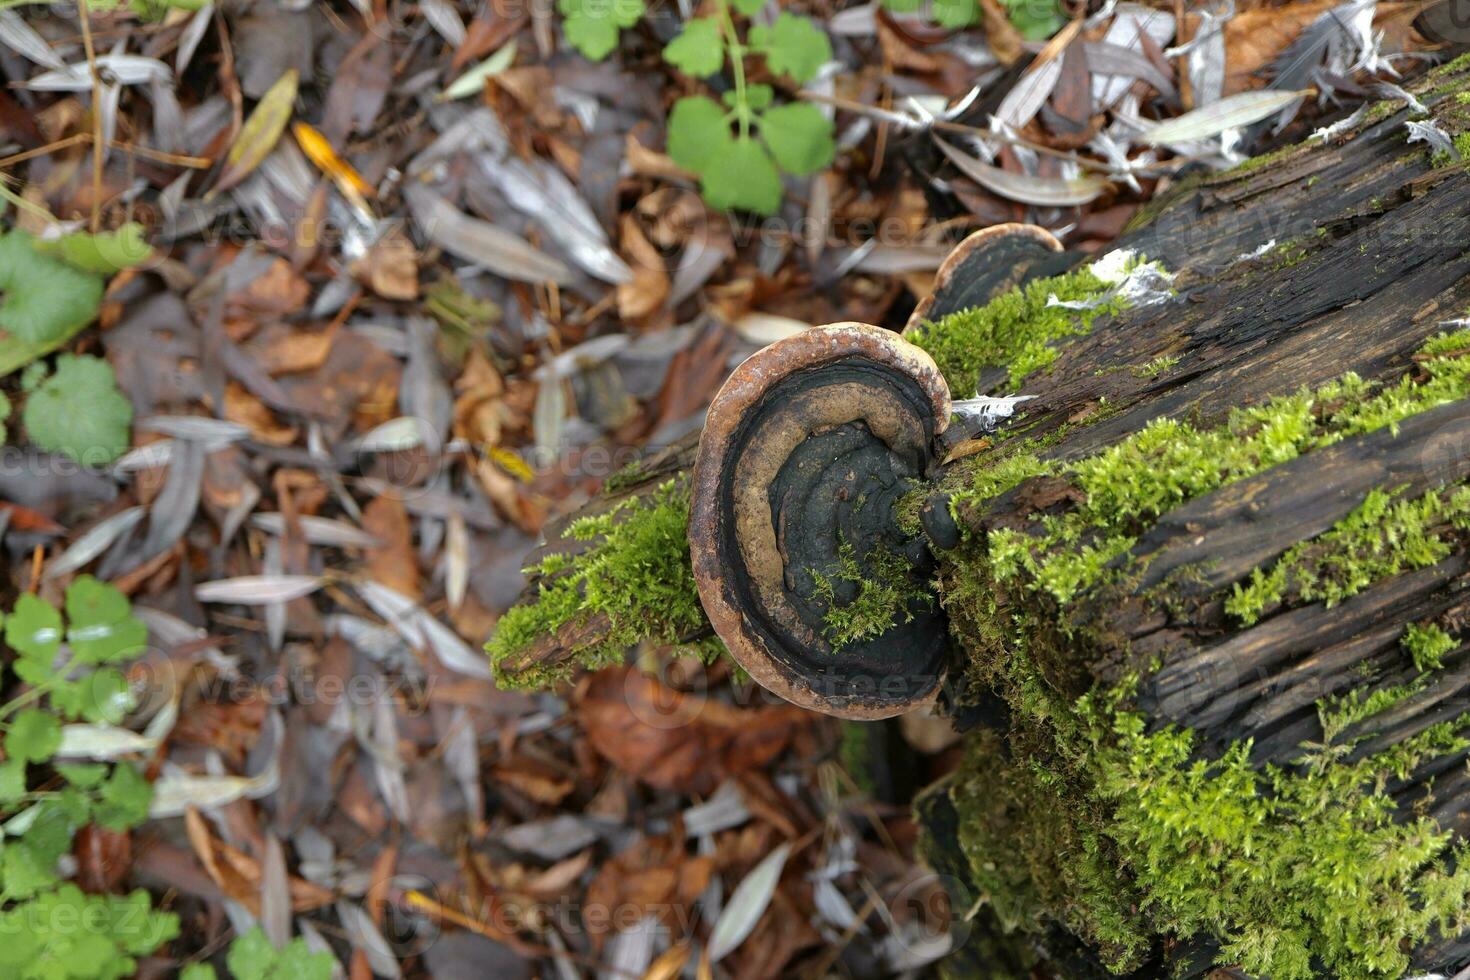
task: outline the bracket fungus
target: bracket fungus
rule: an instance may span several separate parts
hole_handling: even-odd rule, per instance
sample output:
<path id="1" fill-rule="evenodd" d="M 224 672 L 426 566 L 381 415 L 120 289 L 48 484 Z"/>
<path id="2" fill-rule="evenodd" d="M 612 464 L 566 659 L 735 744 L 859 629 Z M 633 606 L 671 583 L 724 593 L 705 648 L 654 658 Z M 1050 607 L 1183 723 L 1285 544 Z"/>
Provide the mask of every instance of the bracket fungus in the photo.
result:
<path id="1" fill-rule="evenodd" d="M 925 538 L 901 531 L 894 509 L 901 496 L 935 474 L 935 445 L 950 416 L 950 391 L 930 355 L 885 329 L 857 323 L 839 323 L 792 336 L 755 353 L 735 370 L 712 401 L 695 464 L 689 534 L 694 576 L 708 618 L 736 660 L 761 685 L 797 705 L 847 718 L 877 720 L 929 703 L 937 693 L 947 648 L 947 629 L 929 580 L 934 566 Z"/>

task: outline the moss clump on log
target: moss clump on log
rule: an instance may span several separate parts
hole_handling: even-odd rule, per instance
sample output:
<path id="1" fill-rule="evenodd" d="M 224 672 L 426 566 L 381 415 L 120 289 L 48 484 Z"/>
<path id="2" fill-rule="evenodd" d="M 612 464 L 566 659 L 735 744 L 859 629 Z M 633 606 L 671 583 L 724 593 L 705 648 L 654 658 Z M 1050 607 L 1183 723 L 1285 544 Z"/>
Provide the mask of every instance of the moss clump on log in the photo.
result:
<path id="1" fill-rule="evenodd" d="M 553 554 L 526 572 L 542 579 L 534 600 L 513 606 L 501 619 L 487 648 L 502 687 L 545 687 L 568 676 L 578 665 L 591 668 L 621 663 L 627 649 L 645 640 L 682 645 L 708 628 L 693 578 L 687 542 L 689 488 L 669 480 L 648 497 L 630 498 L 606 513 L 578 519 L 568 530 L 567 537 L 593 545 L 577 555 Z M 591 632 L 595 639 L 584 645 L 573 644 L 572 658 L 556 664 L 526 668 L 516 663 L 517 655 L 571 625 L 586 625 L 600 616 L 607 620 L 604 628 Z M 706 639 L 690 649 L 705 656 L 718 647 Z"/>
<path id="2" fill-rule="evenodd" d="M 816 596 L 828 606 L 823 623 L 823 635 L 837 652 L 850 645 L 880 636 L 896 623 L 913 621 L 915 604 L 933 606 L 933 593 L 914 584 L 911 563 L 904 557 L 884 548 L 877 549 L 860 561 L 851 542 L 843 541 L 839 547 L 837 565 L 826 572 L 812 568 Z"/>
<path id="3" fill-rule="evenodd" d="M 1316 540 L 1295 544 L 1268 569 L 1253 569 L 1249 583 L 1236 583 L 1224 609 L 1248 626 L 1258 621 L 1264 613 L 1290 598 L 1300 602 L 1321 601 L 1330 607 L 1364 590 L 1373 583 L 1406 570 L 1426 568 L 1449 556 L 1454 546 L 1438 529 L 1445 524 L 1461 530 L 1470 529 L 1470 488 L 1462 488 L 1447 497 L 1434 490 L 1416 499 L 1396 500 L 1391 493 L 1377 489 L 1349 515 Z"/>
<path id="4" fill-rule="evenodd" d="M 1260 761 L 1251 738 L 1205 748 L 1188 726 L 1161 723 L 1136 702 L 1140 680 L 1160 667 L 1156 659 L 1132 663 L 1120 682 L 1091 681 L 1080 694 L 1068 669 L 1086 661 L 1096 638 L 1063 611 L 1083 590 L 1136 577 L 1133 544 L 1159 516 L 1197 497 L 1350 437 L 1395 427 L 1412 416 L 1470 396 L 1470 333 L 1440 334 L 1422 347 L 1416 368 L 1392 385 L 1375 385 L 1354 376 L 1233 412 L 1225 424 L 1209 430 L 1163 419 L 1101 452 L 1067 463 L 1046 460 L 1017 446 L 999 463 L 979 458 L 963 479 L 951 474 L 959 523 L 984 527 L 988 506 L 1030 490 L 1040 503 L 1031 515 L 973 536 L 945 561 L 941 591 L 972 682 L 999 692 L 1011 710 L 1006 736 L 971 736 L 968 762 L 947 784 L 972 880 L 1006 929 L 1036 932 L 1052 921 L 1087 941 L 1114 971 L 1137 969 L 1176 939 L 1206 944 L 1215 962 L 1276 978 L 1398 976 L 1408 969 L 1415 944 L 1466 928 L 1470 853 L 1429 815 L 1408 810 L 1389 788 L 1421 766 L 1470 750 L 1470 714 L 1458 713 L 1398 739 L 1373 741 L 1375 721 L 1426 693 L 1459 641 L 1434 623 L 1409 625 L 1400 638 L 1403 682 L 1378 684 L 1370 672 L 1348 693 L 1318 699 L 1320 741 L 1302 740 L 1288 762 Z M 1437 562 L 1463 544 L 1470 487 L 1400 499 L 1386 486 L 1326 531 L 1291 548 L 1244 589 L 1226 590 L 1240 619 L 1286 604 L 1343 598 L 1405 570 Z"/>
<path id="5" fill-rule="evenodd" d="M 1176 419 L 1159 419 L 1111 448 L 1064 466 L 1021 452 L 990 468 L 982 457 L 972 464 L 973 484 L 952 497 L 957 519 L 962 508 L 983 508 L 987 501 L 1034 475 L 1054 474 L 1066 481 L 1076 504 L 1064 514 L 1046 514 L 1026 526 L 995 528 L 988 531 L 988 559 L 999 582 L 1024 579 L 1027 588 L 1044 591 L 1064 606 L 1084 590 L 1122 574 L 1128 563 L 1121 562 L 1149 522 L 1184 502 L 1351 436 L 1392 426 L 1410 416 L 1470 395 L 1470 358 L 1449 355 L 1470 348 L 1470 331 L 1437 336 L 1423 348 L 1423 372 L 1410 373 L 1395 385 L 1381 387 L 1351 374 L 1323 388 L 1275 398 L 1262 405 L 1233 410 L 1225 426 L 1203 430 Z M 1290 561 L 1279 575 L 1254 581 L 1232 610 L 1245 619 L 1260 612 L 1284 586 Z M 1421 506 L 1420 523 L 1443 510 L 1438 498 Z M 1395 516 L 1409 523 L 1412 515 L 1384 505 L 1378 517 Z M 1340 589 L 1322 593 L 1332 599 L 1353 593 Z"/>
<path id="6" fill-rule="evenodd" d="M 1319 976 L 1319 964 L 1340 977 L 1398 976 L 1409 967 L 1408 948 L 1432 932 L 1463 929 L 1470 878 L 1464 852 L 1427 816 L 1405 818 L 1383 786 L 1426 760 L 1470 747 L 1461 723 L 1444 723 L 1380 753 L 1346 763 L 1343 744 L 1306 750 L 1295 767 L 1253 766 L 1249 741 L 1235 743 L 1214 761 L 1198 758 L 1190 731 L 1172 726 L 1150 733 L 1141 714 L 1126 708 L 1127 686 L 1072 702 L 1050 696 L 1014 650 L 1002 685 L 1024 709 L 1013 732 L 1010 761 L 982 738 L 971 741 L 968 762 L 949 783 L 973 880 L 1009 927 L 1037 930 L 1051 917 L 1096 946 L 1110 968 L 1122 972 L 1140 967 L 1161 938 L 1203 935 L 1218 940 L 1217 962 L 1279 980 Z M 1378 698 L 1360 717 L 1388 709 L 1398 698 Z"/>
<path id="7" fill-rule="evenodd" d="M 1010 388 L 1018 387 L 1026 376 L 1051 364 L 1057 356 L 1053 344 L 1063 338 L 1088 333 L 1099 316 L 1120 311 L 1126 305 L 1121 299 L 1107 296 L 1110 283 L 1098 277 L 1089 267 L 1082 267 L 1066 274 L 1034 280 L 1019 289 L 1010 290 L 982 307 L 954 313 L 913 329 L 907 338 L 932 356 L 956 397 L 965 398 L 974 394 L 981 371 L 988 367 L 1005 368 Z M 1072 309 L 1062 303 L 1097 303 L 1089 308 Z"/>

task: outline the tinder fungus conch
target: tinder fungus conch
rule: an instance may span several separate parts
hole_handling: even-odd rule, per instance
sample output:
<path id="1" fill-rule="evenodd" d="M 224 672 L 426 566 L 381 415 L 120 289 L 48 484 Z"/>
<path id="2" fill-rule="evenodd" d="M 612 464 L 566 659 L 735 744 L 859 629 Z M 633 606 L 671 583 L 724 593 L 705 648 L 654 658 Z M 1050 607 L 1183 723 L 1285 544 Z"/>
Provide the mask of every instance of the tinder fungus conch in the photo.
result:
<path id="1" fill-rule="evenodd" d="M 932 587 L 933 559 L 922 535 L 901 530 L 898 502 L 933 474 L 935 444 L 950 415 L 950 392 L 930 356 L 886 329 L 844 322 L 794 335 L 756 353 L 734 371 L 712 402 L 695 465 L 690 531 L 694 573 L 707 615 L 735 659 L 763 686 L 793 703 L 842 717 L 872 719 L 895 715 L 932 700 L 938 689 L 947 642 L 945 623 Z"/>

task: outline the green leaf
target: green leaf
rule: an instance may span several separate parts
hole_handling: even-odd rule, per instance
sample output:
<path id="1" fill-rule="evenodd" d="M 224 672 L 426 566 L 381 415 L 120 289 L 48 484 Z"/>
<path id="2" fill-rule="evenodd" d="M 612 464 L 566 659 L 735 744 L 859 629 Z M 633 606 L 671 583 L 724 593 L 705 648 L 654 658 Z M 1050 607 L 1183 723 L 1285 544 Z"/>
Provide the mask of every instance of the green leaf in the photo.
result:
<path id="1" fill-rule="evenodd" d="M 136 704 L 126 679 L 120 671 L 110 667 L 105 667 L 72 680 L 53 681 L 49 696 L 53 707 L 67 719 L 79 718 L 91 723 L 118 724 Z"/>
<path id="2" fill-rule="evenodd" d="M 330 955 L 320 952 L 312 952 L 301 938 L 295 938 L 281 950 L 277 960 L 276 975 L 280 980 L 332 980 L 332 959 Z"/>
<path id="3" fill-rule="evenodd" d="M 882 6 L 888 10 L 897 13 L 912 13 L 919 10 L 923 4 L 923 0 L 883 0 Z"/>
<path id="4" fill-rule="evenodd" d="M 268 980 L 276 964 L 277 952 L 260 928 L 256 927 L 234 940 L 227 954 L 226 963 L 235 980 Z"/>
<path id="5" fill-rule="evenodd" d="M 836 154 L 832 123 L 818 107 L 809 103 L 792 103 L 768 109 L 760 118 L 760 135 L 780 167 L 787 172 L 800 175 L 812 173 L 829 165 Z"/>
<path id="6" fill-rule="evenodd" d="M 486 79 L 499 75 L 513 65 L 517 50 L 517 43 L 513 38 L 484 60 L 467 71 L 445 88 L 440 97 L 445 100 L 455 100 L 483 94 Z"/>
<path id="7" fill-rule="evenodd" d="M 1050 38 L 1064 23 L 1055 0 L 1002 0 L 1012 23 L 1026 40 L 1039 41 Z"/>
<path id="8" fill-rule="evenodd" d="M 725 109 L 706 96 L 690 96 L 679 99 L 674 106 L 669 118 L 667 148 L 669 155 L 679 167 L 701 174 L 718 158 L 728 152 L 733 140 Z"/>
<path id="9" fill-rule="evenodd" d="M 752 16 L 759 12 L 765 5 L 765 0 L 731 0 L 731 6 L 738 12 L 746 16 Z"/>
<path id="10" fill-rule="evenodd" d="M 60 723 L 52 713 L 33 708 L 21 711 L 14 717 L 4 738 L 6 756 L 11 760 L 40 762 L 50 759 L 60 745 L 61 739 Z"/>
<path id="11" fill-rule="evenodd" d="M 726 209 L 739 208 L 765 215 L 773 214 L 779 208 L 783 190 L 777 169 L 764 147 L 749 137 L 735 140 L 702 174 L 701 187 L 706 200 L 713 206 Z"/>
<path id="12" fill-rule="evenodd" d="M 7 759 L 4 763 L 0 763 L 0 803 L 13 803 L 19 800 L 26 794 L 26 768 L 23 760 L 15 759 Z"/>
<path id="13" fill-rule="evenodd" d="M 0 444 L 6 441 L 7 435 L 5 423 L 9 418 L 12 413 L 12 406 L 8 398 L 2 393 L 0 393 Z"/>
<path id="14" fill-rule="evenodd" d="M 152 785 L 130 765 L 123 763 L 115 766 L 111 775 L 98 791 L 98 800 L 95 811 L 96 822 L 109 829 L 122 830 L 141 824 L 147 817 L 153 794 Z"/>
<path id="15" fill-rule="evenodd" d="M 564 32 L 569 43 L 590 60 L 601 61 L 617 47 L 621 29 L 634 26 L 645 10 L 644 0 L 558 0 L 558 7 L 564 18 Z"/>
<path id="16" fill-rule="evenodd" d="M 32 236 L 17 230 L 0 237 L 0 290 L 6 295 L 0 309 L 0 328 L 21 342 L 32 345 L 45 345 L 80 330 L 95 318 L 104 292 L 102 276 L 84 271 L 59 260 L 37 253 Z"/>
<path id="17" fill-rule="evenodd" d="M 89 355 L 63 355 L 58 358 L 56 372 L 27 399 L 23 416 L 30 440 L 45 451 L 65 454 L 86 465 L 103 465 L 116 459 L 129 446 L 129 429 L 133 414 L 132 405 L 118 389 L 111 366 L 105 361 Z"/>
<path id="18" fill-rule="evenodd" d="M 72 785 L 80 789 L 90 789 L 96 787 L 108 773 L 108 766 L 100 763 L 57 764 L 57 771 Z"/>
<path id="19" fill-rule="evenodd" d="M 829 37 L 809 18 L 782 12 L 770 27 L 759 25 L 752 27 L 749 35 L 752 48 L 765 55 L 768 66 L 772 72 L 787 74 L 800 84 L 812 79 L 823 65 L 833 58 Z"/>
<path id="20" fill-rule="evenodd" d="M 720 28 L 713 18 L 698 18 L 687 22 L 680 33 L 663 50 L 663 59 L 688 75 L 697 78 L 707 77 L 719 71 L 724 62 L 725 50 Z"/>
<path id="21" fill-rule="evenodd" d="M 205 963 L 192 963 L 185 966 L 179 975 L 178 980 L 218 980 L 217 974 L 212 965 Z"/>
<path id="22" fill-rule="evenodd" d="M 746 86 L 745 102 L 752 113 L 758 113 L 771 105 L 774 99 L 774 90 L 772 86 L 761 83 Z M 738 104 L 738 93 L 732 90 L 724 94 L 723 99 L 733 110 Z"/>
<path id="23" fill-rule="evenodd" d="M 152 256 L 152 251 L 145 239 L 142 225 L 131 221 L 114 232 L 95 234 L 80 232 L 65 235 L 54 241 L 35 240 L 34 245 L 37 252 L 58 258 L 85 271 L 109 275 L 140 265 Z"/>
<path id="24" fill-rule="evenodd" d="M 56 856 L 39 853 L 28 837 L 20 841 L 9 842 L 0 856 L 0 878 L 3 882 L 3 894 L 11 898 L 26 898 L 56 883 L 55 865 Z"/>
<path id="25" fill-rule="evenodd" d="M 84 663 L 108 663 L 131 658 L 143 650 L 147 641 L 147 627 L 133 616 L 129 600 L 117 588 L 90 575 L 82 575 L 67 588 L 65 599 L 68 626 L 67 639 L 78 660 Z"/>
<path id="26" fill-rule="evenodd" d="M 49 372 L 47 365 L 41 362 L 32 362 L 26 366 L 19 380 L 22 391 L 28 394 L 37 389 L 44 381 Z"/>
<path id="27" fill-rule="evenodd" d="M 941 26 L 956 29 L 966 27 L 976 20 L 978 11 L 975 0 L 933 0 L 931 11 L 936 22 Z"/>
<path id="28" fill-rule="evenodd" d="M 31 593 L 24 593 L 19 597 L 11 614 L 5 621 L 5 639 L 7 644 L 25 658 L 35 661 L 49 669 L 58 651 L 62 636 L 62 622 L 60 613 L 48 603 Z"/>

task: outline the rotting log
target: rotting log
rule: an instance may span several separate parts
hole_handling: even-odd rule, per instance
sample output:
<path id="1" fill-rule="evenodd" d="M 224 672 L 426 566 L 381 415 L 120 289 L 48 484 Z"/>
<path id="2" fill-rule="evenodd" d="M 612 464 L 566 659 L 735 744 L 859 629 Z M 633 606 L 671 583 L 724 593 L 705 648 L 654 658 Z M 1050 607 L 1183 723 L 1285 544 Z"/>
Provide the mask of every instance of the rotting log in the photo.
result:
<path id="1" fill-rule="evenodd" d="M 1299 146 L 1178 188 L 1118 242 L 1173 272 L 1172 299 L 1134 306 L 1035 232 L 995 232 L 962 248 L 904 337 L 931 353 L 954 398 L 1022 393 L 1032 397 L 991 433 L 963 420 L 935 425 L 928 459 L 893 470 L 890 439 L 867 407 L 813 418 L 810 433 L 849 454 L 859 483 L 884 466 L 883 549 L 862 536 L 857 494 L 839 508 L 781 508 L 781 480 L 741 492 L 766 495 L 775 545 L 827 534 L 825 549 L 794 548 L 765 588 L 785 587 L 817 655 L 803 658 L 814 688 L 846 670 L 873 674 L 886 631 L 856 614 L 891 551 L 908 555 L 886 604 L 894 628 L 913 628 L 912 582 L 932 582 L 951 640 L 940 704 L 970 733 L 965 765 L 921 800 L 934 862 L 955 886 L 957 907 L 986 906 L 973 929 L 1069 976 L 1093 967 L 1138 975 L 1201 975 L 1219 965 L 1280 978 L 1459 970 L 1470 962 L 1470 851 L 1470 541 L 1470 168 L 1405 142 L 1407 109 L 1385 102 L 1348 137 Z M 577 534 L 552 534 L 540 575 L 491 646 L 502 677 L 547 682 L 577 663 L 603 663 L 636 637 L 711 647 L 709 625 L 686 599 L 731 569 L 701 568 L 666 531 L 688 517 L 692 442 L 623 475 Z M 1462 58 L 1411 85 L 1447 133 L 1470 132 L 1470 62 Z M 625 567 L 661 569 L 668 596 L 609 598 L 600 577 L 632 579 Z M 836 713 L 869 718 L 930 698 L 933 685 L 915 684 L 879 705 L 827 704 Z M 749 517 L 709 518 L 717 499 L 696 493 L 695 549 Z M 763 612 L 749 607 L 716 619 L 722 636 Z M 859 420 L 866 433 L 850 446 L 832 431 Z M 925 556 L 904 551 L 920 528 L 930 544 Z M 836 640 L 856 624 L 860 657 Z M 974 956 L 954 960 L 955 972 L 986 970 Z M 818 360 L 780 366 L 783 372 L 823 371 Z M 802 442 L 762 469 L 778 475 Z"/>

